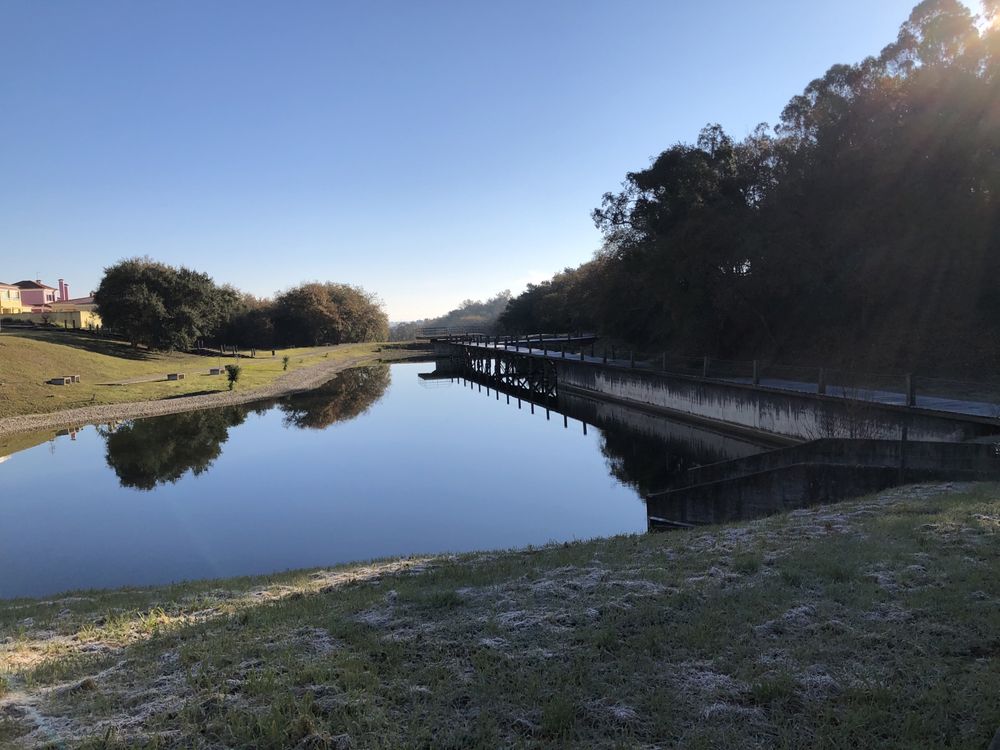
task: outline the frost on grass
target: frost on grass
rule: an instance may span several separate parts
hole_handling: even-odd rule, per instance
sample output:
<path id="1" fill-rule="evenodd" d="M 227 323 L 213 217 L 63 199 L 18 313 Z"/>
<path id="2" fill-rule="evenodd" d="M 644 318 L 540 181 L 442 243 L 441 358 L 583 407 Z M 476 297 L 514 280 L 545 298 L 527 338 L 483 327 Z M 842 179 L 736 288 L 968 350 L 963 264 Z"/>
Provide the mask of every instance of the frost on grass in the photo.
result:
<path id="1" fill-rule="evenodd" d="M 941 709 L 926 722 L 968 746 L 985 746 L 999 721 L 993 693 L 983 696 L 970 662 L 989 670 L 994 647 L 980 635 L 995 600 L 997 501 L 973 495 L 968 512 L 948 505 L 941 487 L 907 487 L 838 506 L 812 508 L 736 526 L 513 552 L 388 562 L 280 576 L 269 583 L 238 588 L 216 583 L 166 599 L 161 591 L 137 592 L 132 610 L 84 601 L 18 604 L 4 612 L 10 625 L 0 628 L 0 669 L 9 687 L 0 700 L 0 739 L 29 747 L 114 736 L 126 747 L 151 738 L 168 747 L 189 747 L 223 728 L 286 732 L 272 744 L 290 747 L 355 747 L 442 744 L 465 746 L 693 746 L 767 747 L 779 736 L 787 745 L 823 745 L 823 721 L 835 716 L 840 731 L 902 733 L 926 716 L 926 685 L 949 684 Z M 964 659 L 940 660 L 940 643 Z M 212 739 L 213 747 L 239 746 L 244 740 Z M 939 588 L 957 610 L 936 606 Z"/>

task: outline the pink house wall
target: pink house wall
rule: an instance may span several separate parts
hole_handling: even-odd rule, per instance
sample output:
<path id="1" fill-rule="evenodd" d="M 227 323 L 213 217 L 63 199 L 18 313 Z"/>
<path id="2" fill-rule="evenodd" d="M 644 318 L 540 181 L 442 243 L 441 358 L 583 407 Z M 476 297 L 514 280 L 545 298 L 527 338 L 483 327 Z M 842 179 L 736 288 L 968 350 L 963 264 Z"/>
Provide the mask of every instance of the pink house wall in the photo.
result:
<path id="1" fill-rule="evenodd" d="M 40 306 L 44 304 L 55 302 L 57 297 L 56 290 L 51 288 L 35 289 L 28 289 L 21 287 L 21 297 L 23 305 Z"/>

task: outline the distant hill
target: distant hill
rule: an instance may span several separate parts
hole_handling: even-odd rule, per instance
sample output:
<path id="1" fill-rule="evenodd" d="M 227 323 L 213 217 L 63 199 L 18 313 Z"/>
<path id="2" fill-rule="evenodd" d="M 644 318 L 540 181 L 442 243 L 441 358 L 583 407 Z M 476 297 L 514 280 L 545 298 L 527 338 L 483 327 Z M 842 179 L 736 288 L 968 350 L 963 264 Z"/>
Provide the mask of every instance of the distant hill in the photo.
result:
<path id="1" fill-rule="evenodd" d="M 394 323 L 390 327 L 390 341 L 403 341 L 413 339 L 418 329 L 428 327 L 461 327 L 465 326 L 490 329 L 494 328 L 499 317 L 504 311 L 512 296 L 510 290 L 505 290 L 484 301 L 466 300 L 457 308 L 439 317 L 414 321 Z"/>

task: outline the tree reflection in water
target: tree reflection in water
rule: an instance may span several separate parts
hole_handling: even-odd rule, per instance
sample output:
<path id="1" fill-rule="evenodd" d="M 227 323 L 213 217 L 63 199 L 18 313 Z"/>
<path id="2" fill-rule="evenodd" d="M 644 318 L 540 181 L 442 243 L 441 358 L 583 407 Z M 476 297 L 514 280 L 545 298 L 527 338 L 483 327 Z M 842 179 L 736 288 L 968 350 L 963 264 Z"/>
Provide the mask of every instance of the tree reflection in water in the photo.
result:
<path id="1" fill-rule="evenodd" d="M 221 453 L 221 446 L 227 440 L 229 428 L 242 424 L 251 409 L 241 406 L 188 412 L 126 422 L 114 429 L 101 429 L 106 445 L 106 461 L 115 472 L 122 486 L 150 491 L 160 484 L 177 482 L 188 470 L 197 476 L 207 470 Z"/>
<path id="2" fill-rule="evenodd" d="M 676 446 L 665 445 L 662 439 L 626 430 L 617 425 L 602 427 L 601 451 L 605 458 L 610 474 L 622 484 L 632 488 L 641 496 L 669 487 L 688 469 L 699 464 L 685 453 L 675 450 Z"/>
<path id="3" fill-rule="evenodd" d="M 285 414 L 285 425 L 299 428 L 322 429 L 336 422 L 354 419 L 367 411 L 383 396 L 391 382 L 389 365 L 379 364 L 373 366 L 354 368 L 340 373 L 335 379 L 316 389 L 279 403 L 279 407 Z"/>
<path id="4" fill-rule="evenodd" d="M 99 428 L 105 441 L 107 465 L 115 471 L 122 486 L 149 491 L 162 484 L 178 482 L 188 471 L 197 476 L 208 470 L 221 454 L 231 428 L 243 424 L 250 413 L 263 413 L 277 405 L 285 415 L 286 427 L 321 429 L 339 421 L 352 419 L 362 414 L 383 396 L 390 382 L 389 365 L 376 365 L 344 371 L 333 380 L 313 391 L 284 400 L 181 413 L 125 422 L 115 428 Z"/>

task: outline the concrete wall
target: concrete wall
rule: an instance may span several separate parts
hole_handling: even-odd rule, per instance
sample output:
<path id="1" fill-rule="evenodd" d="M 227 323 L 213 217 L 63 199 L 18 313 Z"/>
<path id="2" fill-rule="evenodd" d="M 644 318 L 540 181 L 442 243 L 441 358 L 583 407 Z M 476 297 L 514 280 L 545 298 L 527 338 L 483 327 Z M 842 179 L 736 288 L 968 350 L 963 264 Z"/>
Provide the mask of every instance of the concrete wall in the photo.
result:
<path id="1" fill-rule="evenodd" d="M 690 486 L 774 470 L 797 464 L 817 464 L 895 468 L 900 469 L 954 472 L 986 479 L 1000 476 L 1000 455 L 995 444 L 884 440 L 823 439 L 787 448 L 762 452 L 732 460 L 696 467 L 688 471 L 677 486 Z"/>
<path id="2" fill-rule="evenodd" d="M 685 420 L 671 419 L 633 407 L 563 391 L 558 397 L 557 409 L 571 418 L 586 422 L 603 430 L 624 430 L 632 434 L 651 437 L 680 452 L 694 456 L 699 463 L 730 460 L 749 456 L 773 446 L 753 439 L 747 436 Z"/>
<path id="3" fill-rule="evenodd" d="M 100 316 L 93 312 L 84 310 L 70 311 L 54 311 L 47 313 L 21 313 L 2 316 L 18 323 L 33 323 L 37 325 L 43 325 L 47 324 L 61 327 L 81 329 L 93 329 L 100 328 L 102 324 Z"/>
<path id="4" fill-rule="evenodd" d="M 905 427 L 908 440 L 955 442 L 1000 432 L 1000 425 L 995 420 L 959 415 L 953 416 L 916 408 L 877 404 L 714 381 L 653 371 L 556 359 L 559 390 L 572 389 L 628 403 L 640 404 L 724 424 L 741 426 L 778 436 L 809 440 L 831 437 L 848 438 L 899 439 Z"/>
<path id="5" fill-rule="evenodd" d="M 881 490 L 899 484 L 898 470 L 878 467 L 856 467 L 800 464 L 745 477 L 702 485 L 648 498 L 646 504 L 651 528 L 657 527 L 661 519 L 676 524 L 713 524 L 747 520 L 817 504 L 832 502 Z M 922 479 L 915 472 L 913 480 Z"/>

